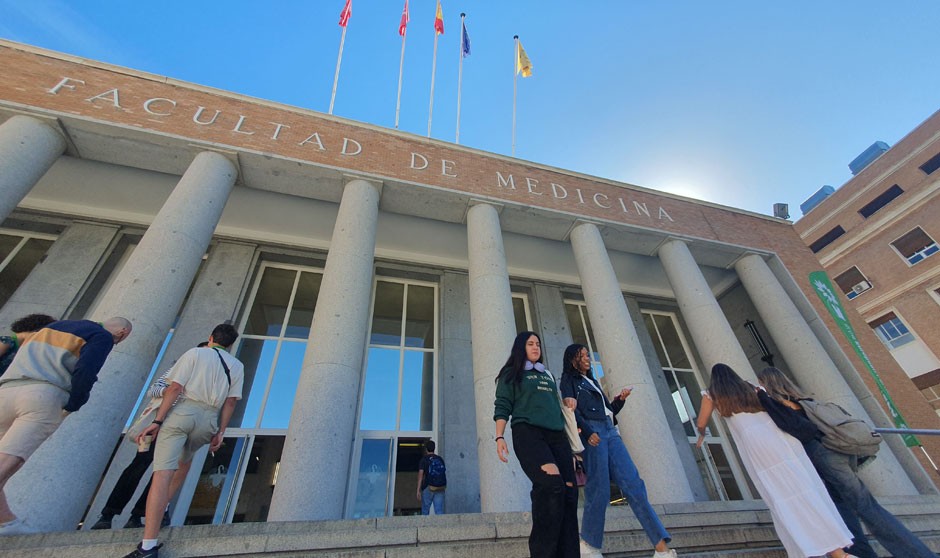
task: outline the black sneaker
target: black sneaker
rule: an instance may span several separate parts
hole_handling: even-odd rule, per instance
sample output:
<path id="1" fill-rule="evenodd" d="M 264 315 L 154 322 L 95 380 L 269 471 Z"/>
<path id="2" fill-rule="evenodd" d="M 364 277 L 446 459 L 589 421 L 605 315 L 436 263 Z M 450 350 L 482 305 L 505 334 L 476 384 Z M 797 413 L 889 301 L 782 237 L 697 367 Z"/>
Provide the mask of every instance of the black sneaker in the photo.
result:
<path id="1" fill-rule="evenodd" d="M 112 528 L 112 524 L 113 516 L 101 515 L 93 526 L 89 529 L 94 530 L 103 530 Z"/>
<path id="2" fill-rule="evenodd" d="M 143 528 L 144 526 L 141 516 L 131 515 L 125 524 L 123 528 Z"/>
<path id="3" fill-rule="evenodd" d="M 141 544 L 138 544 L 137 548 L 132 552 L 124 556 L 123 558 L 158 558 L 158 553 L 159 549 L 164 545 L 162 543 L 149 550 L 143 551 Z"/>

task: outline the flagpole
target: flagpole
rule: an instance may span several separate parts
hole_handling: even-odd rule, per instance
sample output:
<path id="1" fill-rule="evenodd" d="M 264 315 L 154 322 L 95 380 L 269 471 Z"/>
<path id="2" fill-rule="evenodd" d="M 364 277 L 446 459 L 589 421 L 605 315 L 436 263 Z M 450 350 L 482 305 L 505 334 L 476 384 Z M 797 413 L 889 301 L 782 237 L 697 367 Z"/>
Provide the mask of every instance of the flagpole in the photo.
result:
<path id="1" fill-rule="evenodd" d="M 435 82 L 436 64 L 436 57 L 439 35 L 435 30 L 435 36 L 433 52 L 432 72 L 431 81 L 428 128 L 427 137 L 431 137 L 431 128 L 433 109 L 434 86 Z"/>
<path id="2" fill-rule="evenodd" d="M 334 105 L 341 62 L 343 50 L 346 31 L 346 26 L 343 26 L 343 28 L 339 50 L 338 58 L 336 67 L 332 92 L 328 113 L 332 115 Z"/>
<path id="3" fill-rule="evenodd" d="M 514 35 L 515 47 L 515 55 L 513 63 L 513 73 L 514 77 L 513 82 L 513 97 L 512 120 L 512 146 L 511 155 L 515 157 L 516 131 L 516 107 L 517 87 L 518 71 L 519 49 L 519 37 Z"/>
<path id="4" fill-rule="evenodd" d="M 458 42 L 459 46 L 458 51 L 459 62 L 458 77 L 457 106 L 456 133 L 455 143 L 459 145 L 460 125 L 461 101 L 462 75 L 462 69 L 464 54 L 465 17 L 466 13 L 461 13 L 461 36 Z"/>
<path id="5" fill-rule="evenodd" d="M 395 120 L 395 128 L 398 129 L 399 125 L 400 106 L 400 102 L 402 86 L 403 63 L 404 59 L 406 39 L 407 31 L 402 36 L 402 41 L 401 56 L 397 98 Z"/>

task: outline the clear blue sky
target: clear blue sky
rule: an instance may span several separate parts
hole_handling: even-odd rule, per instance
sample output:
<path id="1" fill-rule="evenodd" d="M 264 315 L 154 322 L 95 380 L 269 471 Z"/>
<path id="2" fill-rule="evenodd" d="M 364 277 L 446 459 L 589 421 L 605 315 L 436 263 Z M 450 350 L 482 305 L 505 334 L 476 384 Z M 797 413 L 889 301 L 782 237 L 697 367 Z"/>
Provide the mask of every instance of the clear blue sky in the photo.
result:
<path id="1" fill-rule="evenodd" d="M 516 155 L 523 159 L 768 214 L 774 202 L 789 202 L 792 219 L 800 216 L 798 205 L 825 183 L 838 187 L 851 177 L 846 164 L 877 139 L 892 145 L 939 108 L 940 76 L 935 64 L 940 47 L 940 2 L 924 0 L 789 1 L 613 0 L 595 2 L 444 0 L 445 32 L 439 42 L 432 137 L 454 142 L 460 11 L 466 12 L 473 53 L 464 63 L 461 144 L 508 156 L 511 146 L 513 35 L 518 33 L 533 63 L 535 75 L 519 82 Z M 256 1 L 165 0 L 158 2 L 99 0 L 0 0 L 0 37 L 256 97 L 327 112 L 341 30 L 337 23 L 344 0 Z M 334 115 L 392 128 L 401 43 L 397 31 L 403 0 L 353 0 Z M 435 0 L 411 0 L 402 97 L 401 130 L 424 136 L 427 129 Z"/>

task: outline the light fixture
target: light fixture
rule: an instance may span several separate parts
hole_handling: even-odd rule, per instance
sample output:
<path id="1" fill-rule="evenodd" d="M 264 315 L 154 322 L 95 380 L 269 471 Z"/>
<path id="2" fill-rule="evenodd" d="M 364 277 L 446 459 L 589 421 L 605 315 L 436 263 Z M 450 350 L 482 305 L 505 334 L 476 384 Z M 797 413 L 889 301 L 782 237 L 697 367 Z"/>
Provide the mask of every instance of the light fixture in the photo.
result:
<path id="1" fill-rule="evenodd" d="M 766 343 L 763 339 L 755 324 L 752 320 L 748 320 L 744 323 L 744 327 L 750 332 L 762 354 L 761 360 L 771 367 L 774 366 L 773 360 L 775 356 L 770 352 Z"/>

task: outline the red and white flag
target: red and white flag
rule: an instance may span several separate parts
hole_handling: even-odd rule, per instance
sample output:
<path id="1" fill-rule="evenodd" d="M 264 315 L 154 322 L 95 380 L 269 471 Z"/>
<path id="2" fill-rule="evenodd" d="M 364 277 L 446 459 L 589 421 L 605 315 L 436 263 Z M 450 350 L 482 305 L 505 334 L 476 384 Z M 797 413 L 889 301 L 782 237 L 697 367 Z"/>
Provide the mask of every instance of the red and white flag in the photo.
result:
<path id="1" fill-rule="evenodd" d="M 404 6 L 400 22 L 399 31 L 400 36 L 404 37 L 406 33 L 406 29 L 407 25 L 410 20 L 408 4 L 408 0 L 405 0 Z"/>
<path id="2" fill-rule="evenodd" d="M 339 25 L 345 28 L 346 27 L 351 16 L 351 4 L 352 0 L 346 0 L 345 5 L 340 15 Z"/>

